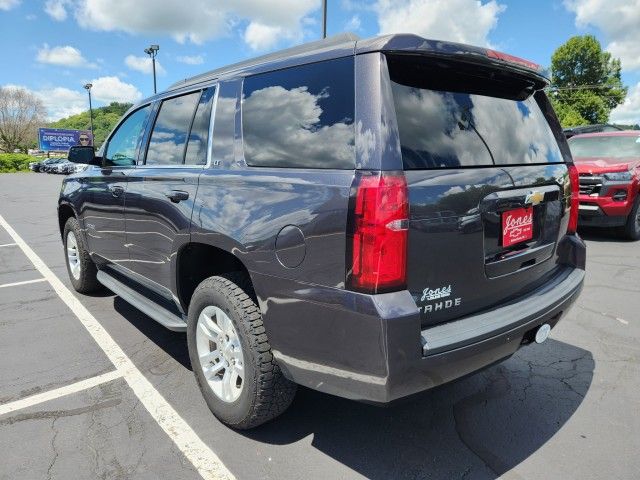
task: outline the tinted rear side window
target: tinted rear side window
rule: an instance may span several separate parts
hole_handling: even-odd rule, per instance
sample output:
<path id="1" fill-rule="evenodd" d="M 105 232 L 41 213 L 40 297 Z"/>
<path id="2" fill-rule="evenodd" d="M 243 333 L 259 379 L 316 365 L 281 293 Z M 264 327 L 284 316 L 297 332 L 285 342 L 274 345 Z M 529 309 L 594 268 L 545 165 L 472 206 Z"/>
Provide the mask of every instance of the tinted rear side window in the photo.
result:
<path id="1" fill-rule="evenodd" d="M 174 165 L 183 163 L 186 142 L 196 106 L 202 92 L 198 91 L 163 101 L 152 132 L 146 158 L 146 165 Z"/>
<path id="2" fill-rule="evenodd" d="M 215 94 L 215 87 L 207 88 L 202 94 L 193 121 L 185 155 L 185 164 L 190 165 L 205 165 L 207 160 L 207 150 L 209 130 L 211 115 L 212 101 Z"/>
<path id="3" fill-rule="evenodd" d="M 354 138 L 354 66 L 352 56 L 248 77 L 244 82 L 243 89 L 242 117 L 245 161 L 251 166 L 351 169 L 355 167 Z"/>
<path id="4" fill-rule="evenodd" d="M 434 64 L 423 68 L 403 62 L 390 61 L 389 66 L 404 165 L 404 169 L 449 168 L 475 166 L 553 163 L 562 162 L 563 158 L 553 133 L 535 97 L 526 91 L 526 83 L 511 85 L 506 78 L 485 85 L 486 78 L 474 78 L 449 67 L 445 69 Z M 504 84 L 504 93 L 499 89 Z"/>

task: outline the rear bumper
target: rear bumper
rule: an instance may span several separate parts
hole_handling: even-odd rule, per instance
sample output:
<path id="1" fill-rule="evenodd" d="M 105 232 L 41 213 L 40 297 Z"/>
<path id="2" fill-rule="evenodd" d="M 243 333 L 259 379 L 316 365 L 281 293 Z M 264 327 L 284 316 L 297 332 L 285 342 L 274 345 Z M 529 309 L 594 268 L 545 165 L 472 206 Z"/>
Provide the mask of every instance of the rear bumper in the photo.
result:
<path id="1" fill-rule="evenodd" d="M 531 338 L 531 333 L 544 323 L 554 326 L 575 301 L 582 289 L 584 277 L 584 243 L 575 236 L 567 257 L 573 264 L 563 265 L 547 283 L 523 297 L 483 313 L 421 330 L 419 313 L 415 302 L 408 291 L 369 296 L 345 291 L 309 288 L 299 290 L 287 301 L 260 298 L 265 324 L 275 356 L 285 376 L 297 383 L 317 390 L 347 398 L 378 403 L 386 403 L 439 385 L 481 369 L 510 356 Z M 324 295 L 324 302 L 318 301 Z"/>

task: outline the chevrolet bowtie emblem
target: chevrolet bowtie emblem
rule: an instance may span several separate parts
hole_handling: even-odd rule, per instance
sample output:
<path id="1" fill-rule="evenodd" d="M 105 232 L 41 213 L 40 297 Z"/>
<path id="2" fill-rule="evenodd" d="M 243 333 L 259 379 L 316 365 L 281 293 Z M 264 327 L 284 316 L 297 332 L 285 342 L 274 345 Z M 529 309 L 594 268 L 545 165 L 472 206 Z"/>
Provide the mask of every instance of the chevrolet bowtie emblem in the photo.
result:
<path id="1" fill-rule="evenodd" d="M 525 200 L 525 204 L 528 205 L 537 205 L 543 201 L 544 199 L 544 193 L 537 191 L 531 191 L 526 195 Z"/>

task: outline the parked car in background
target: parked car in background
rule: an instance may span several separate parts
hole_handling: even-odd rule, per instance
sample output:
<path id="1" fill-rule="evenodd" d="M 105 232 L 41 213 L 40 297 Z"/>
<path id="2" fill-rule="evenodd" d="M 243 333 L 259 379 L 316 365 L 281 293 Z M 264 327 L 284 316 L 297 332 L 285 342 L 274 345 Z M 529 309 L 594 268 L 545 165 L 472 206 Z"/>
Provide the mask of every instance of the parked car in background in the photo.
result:
<path id="1" fill-rule="evenodd" d="M 566 128 L 562 130 L 565 136 L 568 139 L 576 135 L 583 134 L 591 133 L 610 132 L 621 131 L 624 129 L 615 125 L 605 124 L 596 124 L 592 125 L 586 125 Z"/>
<path id="2" fill-rule="evenodd" d="M 628 239 L 640 240 L 640 181 L 640 130 L 588 134 L 574 136 L 568 141 L 579 175 L 580 186 L 579 225 L 584 226 L 611 227 L 619 227 Z"/>
<path id="3" fill-rule="evenodd" d="M 385 403 L 440 385 L 508 358 L 524 345 L 543 341 L 580 294 L 585 274 L 585 244 L 576 233 L 578 210 L 578 176 L 559 123 L 544 90 L 549 83 L 541 68 L 531 62 L 484 48 L 425 39 L 414 35 L 391 35 L 362 40 L 346 36 L 319 41 L 206 73 L 178 83 L 129 109 L 96 155 L 92 147 L 71 147 L 70 159 L 99 166 L 64 179 L 59 199 L 58 220 L 71 283 L 78 292 L 90 292 L 102 284 L 169 329 L 186 332 L 191 365 L 207 405 L 220 420 L 235 428 L 252 428 L 282 413 L 291 404 L 297 384 L 351 399 Z"/>
<path id="4" fill-rule="evenodd" d="M 85 170 L 91 166 L 87 164 L 77 164 L 69 162 L 67 165 L 66 163 L 63 173 L 68 174 L 79 173 Z"/>
<path id="5" fill-rule="evenodd" d="M 53 164 L 49 165 L 48 172 L 48 173 L 52 173 L 57 174 L 66 173 L 66 169 L 70 162 L 69 162 L 67 158 L 58 159 L 59 161 Z"/>
<path id="6" fill-rule="evenodd" d="M 65 161 L 68 159 L 56 158 L 50 158 L 41 162 L 39 166 L 37 171 L 44 173 L 49 173 L 50 169 L 55 165 L 63 161 Z"/>

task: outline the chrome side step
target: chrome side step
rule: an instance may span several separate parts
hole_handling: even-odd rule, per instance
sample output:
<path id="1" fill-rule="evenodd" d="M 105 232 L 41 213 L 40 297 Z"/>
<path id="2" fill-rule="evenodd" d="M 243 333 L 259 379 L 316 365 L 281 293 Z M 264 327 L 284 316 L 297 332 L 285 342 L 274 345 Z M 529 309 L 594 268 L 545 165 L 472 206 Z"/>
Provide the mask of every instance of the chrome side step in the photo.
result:
<path id="1" fill-rule="evenodd" d="M 186 322 L 183 319 L 159 305 L 113 277 L 104 271 L 100 270 L 97 274 L 97 279 L 100 283 L 127 302 L 153 319 L 170 330 L 180 332 L 185 332 L 187 328 Z"/>

